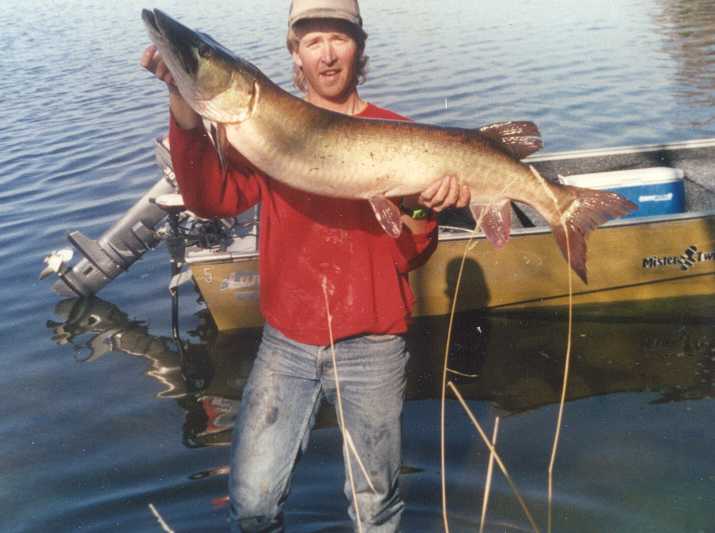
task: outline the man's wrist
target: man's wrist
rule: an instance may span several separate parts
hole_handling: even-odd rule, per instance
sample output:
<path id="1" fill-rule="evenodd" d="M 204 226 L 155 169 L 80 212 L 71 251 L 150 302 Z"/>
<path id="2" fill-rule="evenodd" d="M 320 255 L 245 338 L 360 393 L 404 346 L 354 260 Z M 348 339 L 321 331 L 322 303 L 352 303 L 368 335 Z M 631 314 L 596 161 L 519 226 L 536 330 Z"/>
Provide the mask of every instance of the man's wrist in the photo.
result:
<path id="1" fill-rule="evenodd" d="M 411 218 L 415 220 L 421 220 L 426 219 L 430 217 L 432 213 L 431 209 L 420 204 L 416 199 L 411 201 L 406 198 L 400 203 L 400 208 L 401 212 L 405 214 Z"/>
<path id="2" fill-rule="evenodd" d="M 178 125 L 183 129 L 189 130 L 197 127 L 201 125 L 201 118 L 188 104 L 178 92 L 170 92 L 170 103 L 169 105 L 171 113 Z"/>

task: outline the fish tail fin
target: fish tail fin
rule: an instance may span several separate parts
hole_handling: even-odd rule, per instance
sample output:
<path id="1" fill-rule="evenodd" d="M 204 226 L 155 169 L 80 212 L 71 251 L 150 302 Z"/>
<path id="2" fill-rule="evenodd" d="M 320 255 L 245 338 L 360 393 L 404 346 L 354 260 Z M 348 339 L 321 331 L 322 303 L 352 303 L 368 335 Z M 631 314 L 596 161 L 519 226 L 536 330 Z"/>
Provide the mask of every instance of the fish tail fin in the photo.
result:
<path id="1" fill-rule="evenodd" d="M 566 200 L 559 203 L 559 213 L 549 221 L 550 226 L 561 252 L 572 268 L 584 283 L 587 283 L 586 252 L 587 252 L 586 239 L 589 233 L 598 226 L 611 219 L 623 216 L 634 210 L 637 206 L 617 193 L 570 186 L 562 185 L 558 187 L 567 194 L 559 195 Z"/>

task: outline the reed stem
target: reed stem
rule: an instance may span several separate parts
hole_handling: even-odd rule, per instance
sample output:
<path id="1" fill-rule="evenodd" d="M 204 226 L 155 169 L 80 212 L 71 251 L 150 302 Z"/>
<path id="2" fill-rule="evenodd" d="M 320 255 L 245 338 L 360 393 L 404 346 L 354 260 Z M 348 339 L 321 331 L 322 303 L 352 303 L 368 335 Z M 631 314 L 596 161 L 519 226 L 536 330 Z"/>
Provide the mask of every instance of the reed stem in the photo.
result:
<path id="1" fill-rule="evenodd" d="M 504 463 L 474 415 L 468 405 L 455 385 L 451 381 L 447 384 L 453 392 L 464 409 L 470 420 L 477 430 L 484 443 L 493 455 L 497 464 L 504 475 L 533 529 L 537 533 L 539 533 L 539 529 L 525 502 L 508 472 Z"/>
<path id="2" fill-rule="evenodd" d="M 479 533 L 483 533 L 485 525 L 489 498 L 493 473 L 494 453 L 490 451 L 484 491 Z M 497 415 L 495 419 L 492 437 L 492 445 L 495 450 L 499 426 L 500 419 Z"/>
<path id="3" fill-rule="evenodd" d="M 170 528 L 154 505 L 151 503 L 149 503 L 148 506 L 150 510 L 157 520 L 157 521 L 164 532 L 169 533 L 174 533 L 174 530 Z"/>

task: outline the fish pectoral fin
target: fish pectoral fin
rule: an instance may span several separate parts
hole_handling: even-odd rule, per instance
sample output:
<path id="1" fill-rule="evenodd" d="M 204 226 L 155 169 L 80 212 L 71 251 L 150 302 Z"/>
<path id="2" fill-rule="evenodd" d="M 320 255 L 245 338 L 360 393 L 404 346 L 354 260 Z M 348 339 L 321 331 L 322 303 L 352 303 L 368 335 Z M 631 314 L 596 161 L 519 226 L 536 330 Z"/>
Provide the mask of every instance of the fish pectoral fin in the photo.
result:
<path id="1" fill-rule="evenodd" d="M 533 122 L 527 121 L 510 121 L 491 124 L 479 128 L 479 132 L 501 146 L 518 159 L 522 159 L 541 149 L 543 144 L 538 128 Z"/>
<path id="2" fill-rule="evenodd" d="M 386 197 L 382 195 L 377 195 L 368 199 L 378 222 L 386 233 L 395 239 L 400 236 L 402 229 L 401 212 L 397 205 Z"/>
<path id="3" fill-rule="evenodd" d="M 210 122 L 208 128 L 208 132 L 217 154 L 222 175 L 225 176 L 228 168 L 227 158 L 229 143 L 226 132 L 226 124 Z"/>
<path id="4" fill-rule="evenodd" d="M 484 233 L 487 238 L 495 247 L 500 248 L 505 245 L 509 238 L 511 227 L 511 202 L 507 199 L 488 205 L 476 204 L 471 204 L 470 209 L 477 225 Z"/>

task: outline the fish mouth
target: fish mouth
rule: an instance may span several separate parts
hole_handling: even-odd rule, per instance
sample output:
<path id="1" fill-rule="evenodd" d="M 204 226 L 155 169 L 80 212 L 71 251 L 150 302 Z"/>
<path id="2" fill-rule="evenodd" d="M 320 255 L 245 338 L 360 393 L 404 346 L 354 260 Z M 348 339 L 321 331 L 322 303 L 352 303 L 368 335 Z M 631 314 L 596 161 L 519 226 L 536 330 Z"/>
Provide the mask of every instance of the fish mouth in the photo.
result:
<path id="1" fill-rule="evenodd" d="M 142 9 L 142 19 L 152 40 L 160 50 L 168 63 L 172 63 L 171 58 L 167 54 L 172 54 L 185 72 L 191 76 L 195 75 L 198 69 L 198 63 L 194 49 L 200 46 L 201 42 L 196 33 L 158 9 L 151 10 Z"/>
<path id="2" fill-rule="evenodd" d="M 175 85 L 183 98 L 198 114 L 215 122 L 239 122 L 245 119 L 246 109 L 236 107 L 236 98 L 242 95 L 246 103 L 252 101 L 254 90 L 254 80 L 263 76 L 253 65 L 237 56 L 208 35 L 191 29 L 181 24 L 158 9 L 150 10 L 144 9 L 142 13 L 142 18 L 150 39 L 154 44 L 171 74 Z"/>

